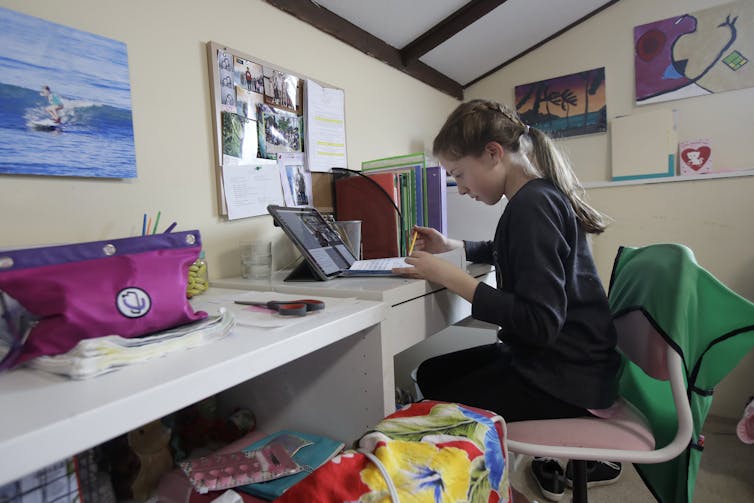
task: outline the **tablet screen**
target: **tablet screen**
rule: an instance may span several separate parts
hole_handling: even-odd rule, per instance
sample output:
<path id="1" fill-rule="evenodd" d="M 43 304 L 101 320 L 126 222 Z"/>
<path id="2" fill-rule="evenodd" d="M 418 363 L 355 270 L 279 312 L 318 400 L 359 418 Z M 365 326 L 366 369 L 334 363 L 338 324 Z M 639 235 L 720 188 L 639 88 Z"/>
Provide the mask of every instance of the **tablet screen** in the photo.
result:
<path id="1" fill-rule="evenodd" d="M 324 277 L 329 278 L 339 275 L 343 270 L 347 270 L 356 259 L 342 240 L 340 236 L 324 219 L 316 209 L 309 207 L 285 207 L 270 205 L 268 211 L 305 256 L 312 267 L 316 267 Z"/>

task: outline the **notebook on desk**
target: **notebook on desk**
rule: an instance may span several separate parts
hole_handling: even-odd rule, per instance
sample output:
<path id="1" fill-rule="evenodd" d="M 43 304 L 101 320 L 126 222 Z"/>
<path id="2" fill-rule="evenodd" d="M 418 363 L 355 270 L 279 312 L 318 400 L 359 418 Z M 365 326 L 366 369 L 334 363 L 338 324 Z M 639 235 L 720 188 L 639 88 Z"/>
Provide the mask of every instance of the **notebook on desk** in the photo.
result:
<path id="1" fill-rule="evenodd" d="M 287 207 L 270 205 L 266 208 L 276 224 L 280 226 L 301 253 L 304 259 L 285 279 L 286 281 L 327 280 L 339 277 L 393 276 L 392 267 L 409 267 L 402 257 L 385 258 L 366 260 L 357 260 L 338 233 L 314 207 Z"/>

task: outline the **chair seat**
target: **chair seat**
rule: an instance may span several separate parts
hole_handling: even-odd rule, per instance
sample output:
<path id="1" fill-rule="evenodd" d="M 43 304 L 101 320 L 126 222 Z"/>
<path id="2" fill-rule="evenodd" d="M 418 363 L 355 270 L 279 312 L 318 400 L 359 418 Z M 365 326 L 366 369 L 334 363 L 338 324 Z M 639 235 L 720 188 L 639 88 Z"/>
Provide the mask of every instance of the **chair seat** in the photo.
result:
<path id="1" fill-rule="evenodd" d="M 655 446 L 654 437 L 647 421 L 642 414 L 629 403 L 621 398 L 610 409 L 610 418 L 588 417 L 511 422 L 507 424 L 508 439 L 529 444 L 572 447 L 616 449 L 639 451 L 652 451 Z"/>

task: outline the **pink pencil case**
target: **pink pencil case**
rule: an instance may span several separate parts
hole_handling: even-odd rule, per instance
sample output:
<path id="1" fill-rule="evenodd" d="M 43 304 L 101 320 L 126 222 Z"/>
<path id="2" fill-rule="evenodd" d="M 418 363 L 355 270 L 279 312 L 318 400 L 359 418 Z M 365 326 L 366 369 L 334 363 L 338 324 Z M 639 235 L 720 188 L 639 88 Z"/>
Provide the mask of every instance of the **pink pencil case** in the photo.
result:
<path id="1" fill-rule="evenodd" d="M 55 355 L 71 351 L 80 340 L 114 334 L 127 338 L 138 337 L 199 320 L 207 316 L 206 312 L 195 312 L 185 296 L 189 266 L 195 261 L 202 249 L 199 230 L 188 231 L 65 245 L 0 251 L 0 370 L 19 365 L 29 359 L 43 355 Z"/>
<path id="2" fill-rule="evenodd" d="M 273 442 L 257 450 L 249 451 L 241 451 L 212 455 L 179 463 L 180 466 L 196 491 L 202 494 L 212 491 L 223 490 L 252 483 L 263 482 L 300 472 L 304 469 L 294 461 L 283 446 Z"/>

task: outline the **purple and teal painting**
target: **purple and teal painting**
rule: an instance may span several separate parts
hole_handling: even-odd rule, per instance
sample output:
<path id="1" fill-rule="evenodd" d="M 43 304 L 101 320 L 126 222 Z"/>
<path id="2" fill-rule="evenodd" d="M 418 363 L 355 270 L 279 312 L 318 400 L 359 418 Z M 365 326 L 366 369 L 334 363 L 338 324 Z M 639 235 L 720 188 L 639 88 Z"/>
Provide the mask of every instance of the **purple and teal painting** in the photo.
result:
<path id="1" fill-rule="evenodd" d="M 754 2 L 748 0 L 735 2 L 634 27 L 636 104 L 646 104 L 709 94 L 754 86 L 754 66 L 750 61 L 754 53 Z"/>
<path id="2" fill-rule="evenodd" d="M 607 124 L 605 71 L 603 67 L 522 85 L 515 87 L 516 110 L 525 123 L 546 132 L 555 138 L 605 132 Z"/>
<path id="3" fill-rule="evenodd" d="M 136 178 L 136 169 L 127 50 L 123 43 L 6 9 L 0 7 L 0 173 L 87 177 Z"/>

